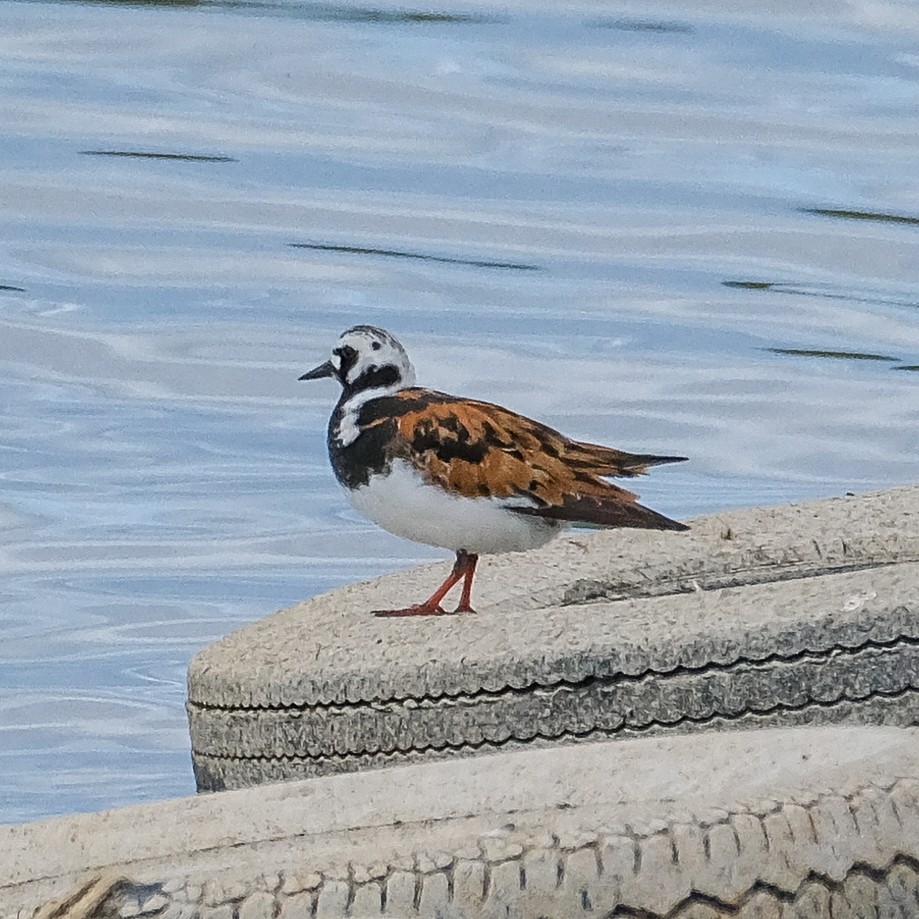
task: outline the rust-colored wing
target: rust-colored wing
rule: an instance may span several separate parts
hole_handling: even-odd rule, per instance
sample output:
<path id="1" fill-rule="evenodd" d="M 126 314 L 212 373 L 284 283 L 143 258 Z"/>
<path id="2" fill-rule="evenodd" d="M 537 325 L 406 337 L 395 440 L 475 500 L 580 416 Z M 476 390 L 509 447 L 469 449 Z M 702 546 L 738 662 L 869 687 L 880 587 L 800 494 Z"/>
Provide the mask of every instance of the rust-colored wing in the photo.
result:
<path id="1" fill-rule="evenodd" d="M 391 397 L 397 418 L 392 455 L 411 462 L 431 484 L 437 484 L 460 496 L 494 498 L 516 512 L 556 519 L 617 526 L 680 530 L 686 526 L 637 504 L 637 495 L 604 480 L 610 476 L 635 476 L 654 464 L 679 461 L 685 458 L 632 454 L 602 446 L 573 441 L 547 426 L 493 404 L 456 398 L 430 390 L 409 388 Z"/>

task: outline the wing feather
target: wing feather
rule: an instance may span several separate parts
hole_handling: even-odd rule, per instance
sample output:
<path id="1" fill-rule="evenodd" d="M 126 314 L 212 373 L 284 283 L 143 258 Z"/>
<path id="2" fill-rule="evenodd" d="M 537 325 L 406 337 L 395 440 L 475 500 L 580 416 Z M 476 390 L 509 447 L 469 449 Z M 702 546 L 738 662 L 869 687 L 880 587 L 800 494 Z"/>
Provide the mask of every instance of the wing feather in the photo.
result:
<path id="1" fill-rule="evenodd" d="M 680 461 L 684 458 L 627 453 L 607 447 L 574 441 L 548 426 L 491 403 L 460 399 L 430 390 L 408 388 L 390 397 L 396 403 L 397 431 L 392 455 L 412 463 L 428 481 L 461 496 L 496 498 L 514 511 L 555 519 L 595 523 L 604 525 L 664 529 L 683 529 L 687 527 L 638 504 L 636 495 L 605 480 L 612 476 L 635 476 L 656 463 Z"/>
<path id="2" fill-rule="evenodd" d="M 573 441 L 569 441 L 568 462 L 585 465 L 598 475 L 618 477 L 630 477 L 646 473 L 649 466 L 686 461 L 687 457 L 677 456 L 663 456 L 648 454 L 633 454 L 605 446 Z"/>

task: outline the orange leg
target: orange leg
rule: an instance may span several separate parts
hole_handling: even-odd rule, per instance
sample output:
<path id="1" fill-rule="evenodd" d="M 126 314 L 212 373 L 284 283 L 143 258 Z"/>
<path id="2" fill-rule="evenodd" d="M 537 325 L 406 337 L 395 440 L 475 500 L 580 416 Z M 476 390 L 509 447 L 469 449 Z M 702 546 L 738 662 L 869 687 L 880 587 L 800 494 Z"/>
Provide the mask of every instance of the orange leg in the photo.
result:
<path id="1" fill-rule="evenodd" d="M 472 581 L 479 556 L 459 550 L 451 573 L 434 593 L 423 603 L 400 609 L 388 610 L 376 610 L 372 613 L 378 617 L 400 617 L 449 614 L 440 605 L 445 596 L 461 580 L 465 578 L 459 605 L 454 613 L 475 613 L 470 604 Z"/>
<path id="2" fill-rule="evenodd" d="M 472 585 L 476 567 L 478 560 L 478 555 L 465 553 L 467 562 L 464 573 L 464 581 L 459 604 L 454 612 L 457 613 L 473 613 L 477 612 L 471 606 L 471 597 Z"/>

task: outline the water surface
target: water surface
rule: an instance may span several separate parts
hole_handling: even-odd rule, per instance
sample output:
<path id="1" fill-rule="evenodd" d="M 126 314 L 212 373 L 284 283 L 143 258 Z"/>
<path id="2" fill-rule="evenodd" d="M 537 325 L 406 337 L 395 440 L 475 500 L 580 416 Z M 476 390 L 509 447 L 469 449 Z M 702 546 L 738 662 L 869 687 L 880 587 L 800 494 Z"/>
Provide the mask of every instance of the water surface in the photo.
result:
<path id="1" fill-rule="evenodd" d="M 388 327 L 408 345 L 423 383 L 507 404 L 577 435 L 630 449 L 685 453 L 692 462 L 656 472 L 639 488 L 648 503 L 673 517 L 876 488 L 917 480 L 918 376 L 919 357 L 919 180 L 915 164 L 919 119 L 919 11 L 908 3 L 747 4 L 739 11 L 700 0 L 656 6 L 634 3 L 445 3 L 433 8 L 379 4 L 0 2 L 0 522 L 0 822 L 190 793 L 193 789 L 183 703 L 186 662 L 201 645 L 246 622 L 321 590 L 442 555 L 390 536 L 360 519 L 339 496 L 324 458 L 324 427 L 335 393 L 332 383 L 298 384 L 296 376 L 323 360 L 339 331 L 361 321 Z"/>

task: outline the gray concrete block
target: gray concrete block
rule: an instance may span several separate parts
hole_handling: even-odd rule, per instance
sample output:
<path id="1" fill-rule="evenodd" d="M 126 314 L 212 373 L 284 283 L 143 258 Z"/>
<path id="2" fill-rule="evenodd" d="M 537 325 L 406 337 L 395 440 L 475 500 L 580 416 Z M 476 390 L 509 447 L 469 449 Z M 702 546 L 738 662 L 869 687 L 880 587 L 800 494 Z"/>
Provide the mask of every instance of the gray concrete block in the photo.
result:
<path id="1" fill-rule="evenodd" d="M 839 888 L 833 892 L 833 902 L 838 891 L 842 894 L 841 901 L 854 917 L 871 916 L 877 916 L 879 884 L 873 882 L 867 874 L 860 872 L 856 872 Z"/>
<path id="2" fill-rule="evenodd" d="M 381 916 L 383 907 L 383 890 L 381 884 L 374 882 L 363 883 L 356 887 L 353 900 L 350 909 L 352 915 L 356 917 L 365 917 L 369 918 Z"/>
<path id="3" fill-rule="evenodd" d="M 898 905 L 905 917 L 914 917 L 919 916 L 919 872 L 916 867 L 901 863 L 893 865 L 888 873 L 886 886 L 890 892 L 892 900 Z"/>
<path id="4" fill-rule="evenodd" d="M 743 904 L 737 915 L 742 919 L 781 919 L 782 909 L 781 904 L 766 891 L 759 891 Z"/>
<path id="5" fill-rule="evenodd" d="M 158 914 L 158 919 L 199 919 L 199 910 L 194 904 L 178 902 L 180 903 L 171 903 L 166 907 L 164 911 Z M 286 919 L 295 919 L 295 917 L 286 917 Z"/>
<path id="6" fill-rule="evenodd" d="M 439 872 L 422 874 L 417 911 L 420 916 L 447 916 L 452 912 L 451 908 L 448 879 L 446 875 Z"/>
<path id="7" fill-rule="evenodd" d="M 481 861 L 466 859 L 458 859 L 454 867 L 453 876 L 453 898 L 457 911 L 461 913 L 470 913 L 478 909 L 485 897 L 486 877 L 486 865 Z"/>
<path id="8" fill-rule="evenodd" d="M 420 882 L 413 872 L 403 871 L 394 871 L 388 879 L 385 887 L 386 899 L 385 915 L 396 917 L 416 915 L 416 897 Z"/>
<path id="9" fill-rule="evenodd" d="M 277 903 L 274 896 L 262 890 L 249 896 L 238 907 L 237 919 L 275 919 Z"/>
<path id="10" fill-rule="evenodd" d="M 792 917 L 915 916 L 919 895 L 919 730 L 857 727 L 678 735 L 494 755 L 250 789 L 0 829 L 0 915 L 65 919 L 126 915 L 178 919 L 261 919 L 411 917 L 454 919 L 570 919 L 575 916 L 687 919 L 692 916 Z"/>
<path id="11" fill-rule="evenodd" d="M 536 553 L 494 560 L 483 566 L 481 615 L 414 622 L 368 620 L 365 609 L 422 591 L 428 569 L 334 592 L 255 624 L 205 650 L 191 667 L 189 713 L 201 787 L 261 787 L 20 827 L 0 827 L 0 915 L 37 919 L 259 919 L 413 917 L 452 919 L 569 919 L 573 916 L 642 919 L 919 917 L 919 732 L 908 728 L 919 723 L 919 487 L 802 506 L 738 512 L 700 520 L 688 536 L 613 533 L 570 537 Z M 279 786 L 263 783 L 319 773 L 329 777 Z"/>
<path id="12" fill-rule="evenodd" d="M 489 863 L 487 867 L 486 894 L 483 909 L 484 914 L 494 916 L 505 915 L 509 907 L 512 914 L 520 915 L 521 887 L 520 862 L 516 860 L 494 863 Z"/>
<path id="13" fill-rule="evenodd" d="M 229 904 L 225 904 L 218 906 L 202 906 L 199 911 L 200 919 L 235 919 L 235 909 L 233 905 Z"/>
<path id="14" fill-rule="evenodd" d="M 323 884 L 318 894 L 316 913 L 316 919 L 338 919 L 349 914 L 350 886 L 347 881 L 330 879 Z"/>
<path id="15" fill-rule="evenodd" d="M 282 898 L 277 919 L 311 919 L 315 914 L 316 897 L 308 893 L 296 893 Z"/>
<path id="16" fill-rule="evenodd" d="M 837 723 L 919 725 L 919 486 L 877 494 L 714 515 L 696 520 L 685 535 L 621 530 L 569 536 L 535 552 L 489 558 L 482 563 L 478 589 L 480 615 L 380 621 L 367 610 L 421 594 L 439 576 L 432 566 L 333 591 L 246 627 L 200 652 L 190 667 L 188 709 L 198 787 L 213 790 L 480 753 L 600 739 L 703 730 Z"/>

